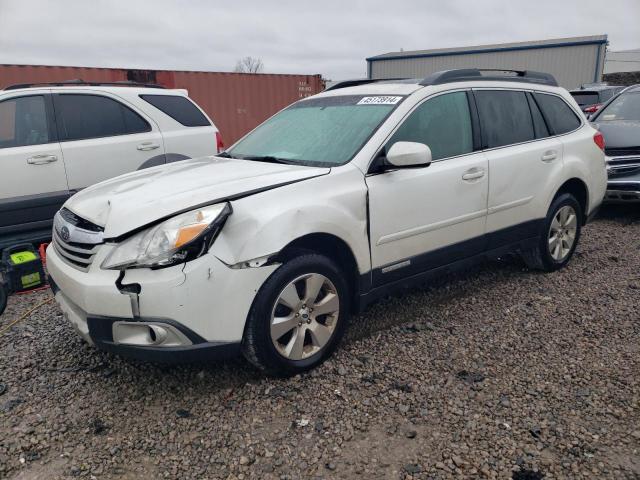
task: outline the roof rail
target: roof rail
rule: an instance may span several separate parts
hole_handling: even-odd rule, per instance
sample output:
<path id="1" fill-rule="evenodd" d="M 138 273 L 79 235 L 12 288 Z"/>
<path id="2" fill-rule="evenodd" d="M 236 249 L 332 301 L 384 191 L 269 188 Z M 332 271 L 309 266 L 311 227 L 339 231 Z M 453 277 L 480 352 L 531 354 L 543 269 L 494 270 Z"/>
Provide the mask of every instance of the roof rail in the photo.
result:
<path id="1" fill-rule="evenodd" d="M 29 83 L 9 85 L 3 89 L 6 90 L 12 90 L 28 88 L 32 88 L 46 86 L 118 86 L 139 87 L 165 89 L 165 87 L 158 84 L 146 83 L 142 83 L 130 81 L 99 82 L 90 82 L 79 79 L 73 79 L 57 82 L 49 82 Z"/>
<path id="2" fill-rule="evenodd" d="M 428 76 L 421 81 L 420 85 L 424 86 L 435 85 L 446 83 L 468 81 L 485 81 L 490 80 L 534 83 L 555 86 L 559 86 L 556 80 L 551 74 L 527 70 L 491 69 L 481 69 L 473 68 L 471 69 L 465 69 L 447 70 L 436 72 Z M 498 73 L 499 72 L 504 73 L 501 75 L 491 74 L 487 75 L 482 72 Z"/>
<path id="3" fill-rule="evenodd" d="M 325 89 L 324 91 L 336 90 L 337 89 L 374 83 L 384 82 L 388 81 L 407 80 L 406 78 L 384 78 L 380 79 L 360 79 L 346 80 L 338 82 L 331 86 Z"/>

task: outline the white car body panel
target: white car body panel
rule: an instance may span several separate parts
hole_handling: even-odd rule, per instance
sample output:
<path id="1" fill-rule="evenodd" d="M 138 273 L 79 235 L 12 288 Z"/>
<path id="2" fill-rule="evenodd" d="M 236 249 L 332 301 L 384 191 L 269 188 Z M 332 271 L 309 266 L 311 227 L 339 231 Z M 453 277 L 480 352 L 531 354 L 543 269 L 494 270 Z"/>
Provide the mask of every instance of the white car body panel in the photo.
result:
<path id="1" fill-rule="evenodd" d="M 0 201 L 23 196 L 37 195 L 45 192 L 67 192 L 67 180 L 62 151 L 58 142 L 46 144 L 0 149 L 0 163 L 1 167 L 0 180 Z"/>
<path id="2" fill-rule="evenodd" d="M 562 145 L 559 139 L 553 137 L 545 139 L 514 146 L 493 149 L 485 151 L 489 163 L 490 179 L 487 231 L 492 232 L 518 224 L 528 220 L 536 220 L 545 217 L 549 206 L 546 192 L 555 187 L 554 180 L 560 178 L 563 170 Z M 550 160 L 543 160 L 546 155 Z"/>
<path id="3" fill-rule="evenodd" d="M 360 274 L 370 270 L 370 257 L 367 238 L 366 186 L 361 172 L 348 163 L 341 167 L 332 168 L 330 173 L 231 202 L 235 213 L 230 216 L 221 234 L 212 248 L 212 253 L 229 265 L 277 253 L 292 241 L 309 234 L 320 233 L 333 235 L 346 243 L 353 252 Z M 251 231 L 252 235 L 246 235 L 246 231 Z M 283 236 L 283 230 L 288 234 Z"/>
<path id="4" fill-rule="evenodd" d="M 371 219 L 371 248 L 372 264 L 374 268 L 391 264 L 400 260 L 483 235 L 485 231 L 488 186 L 487 161 L 483 152 L 479 152 L 434 162 L 425 168 L 395 170 L 384 174 L 367 176 L 369 190 Z M 462 178 L 470 170 L 485 173 L 481 177 L 467 181 Z"/>

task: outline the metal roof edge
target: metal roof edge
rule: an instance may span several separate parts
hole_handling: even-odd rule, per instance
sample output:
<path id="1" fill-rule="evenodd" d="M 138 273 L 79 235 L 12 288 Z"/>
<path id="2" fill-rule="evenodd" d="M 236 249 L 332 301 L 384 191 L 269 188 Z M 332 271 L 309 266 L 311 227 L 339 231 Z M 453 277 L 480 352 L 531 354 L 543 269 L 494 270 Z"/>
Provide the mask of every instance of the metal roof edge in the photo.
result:
<path id="1" fill-rule="evenodd" d="M 566 42 L 562 43 L 555 43 L 531 45 L 525 45 L 506 47 L 476 48 L 467 50 L 459 50 L 425 53 L 420 54 L 383 56 L 389 54 L 384 54 L 364 59 L 369 62 L 388 60 L 397 60 L 446 56 L 454 56 L 483 53 L 490 53 L 512 51 L 567 47 L 585 45 L 602 45 L 609 42 L 606 34 L 603 39 Z"/>
<path id="2" fill-rule="evenodd" d="M 33 64 L 0 63 L 0 67 L 17 67 L 40 68 L 53 68 L 76 69 L 103 70 L 121 71 L 136 70 L 160 72 L 183 73 L 199 73 L 214 74 L 245 75 L 268 76 L 292 76 L 299 77 L 303 76 L 314 77 L 322 77 L 322 73 L 309 74 L 299 73 L 272 73 L 264 72 L 254 73 L 244 72 L 222 71 L 192 70 L 180 70 L 147 68 L 137 67 L 103 67 L 89 66 L 67 65 L 55 65 Z"/>

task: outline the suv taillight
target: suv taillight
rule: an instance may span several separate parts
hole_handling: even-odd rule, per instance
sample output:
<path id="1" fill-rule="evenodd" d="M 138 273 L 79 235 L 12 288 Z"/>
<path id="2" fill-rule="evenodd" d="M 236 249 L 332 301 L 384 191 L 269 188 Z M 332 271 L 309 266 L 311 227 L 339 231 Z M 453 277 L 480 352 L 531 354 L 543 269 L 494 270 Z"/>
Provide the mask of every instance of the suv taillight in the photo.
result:
<path id="1" fill-rule="evenodd" d="M 587 113 L 594 113 L 598 111 L 601 108 L 602 104 L 595 104 L 585 108 L 584 112 Z"/>
<path id="2" fill-rule="evenodd" d="M 224 151 L 224 143 L 221 135 L 220 132 L 216 132 L 215 135 L 216 137 L 217 153 L 222 153 L 220 152 Z"/>
<path id="3" fill-rule="evenodd" d="M 605 150 L 605 142 L 604 137 L 601 132 L 600 133 L 599 131 L 595 133 L 593 138 L 596 145 L 603 151 Z"/>

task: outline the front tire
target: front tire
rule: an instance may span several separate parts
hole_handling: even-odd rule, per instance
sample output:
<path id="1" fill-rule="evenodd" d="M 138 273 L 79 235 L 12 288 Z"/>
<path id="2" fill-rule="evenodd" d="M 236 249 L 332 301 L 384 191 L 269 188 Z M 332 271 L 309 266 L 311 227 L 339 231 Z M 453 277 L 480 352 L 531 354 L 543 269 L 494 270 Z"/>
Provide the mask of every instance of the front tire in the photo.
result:
<path id="1" fill-rule="evenodd" d="M 522 258 L 529 268 L 550 272 L 563 268 L 572 257 L 579 240 L 581 232 L 581 220 L 583 216 L 582 208 L 574 196 L 568 193 L 564 193 L 557 196 L 551 204 L 541 230 L 539 243 L 535 248 L 522 252 Z"/>
<path id="2" fill-rule="evenodd" d="M 242 346 L 244 356 L 259 369 L 276 376 L 289 376 L 314 368 L 328 358 L 337 346 L 346 329 L 350 309 L 348 287 L 342 272 L 334 262 L 321 255 L 310 253 L 296 257 L 286 262 L 271 275 L 257 293 L 248 317 Z"/>

